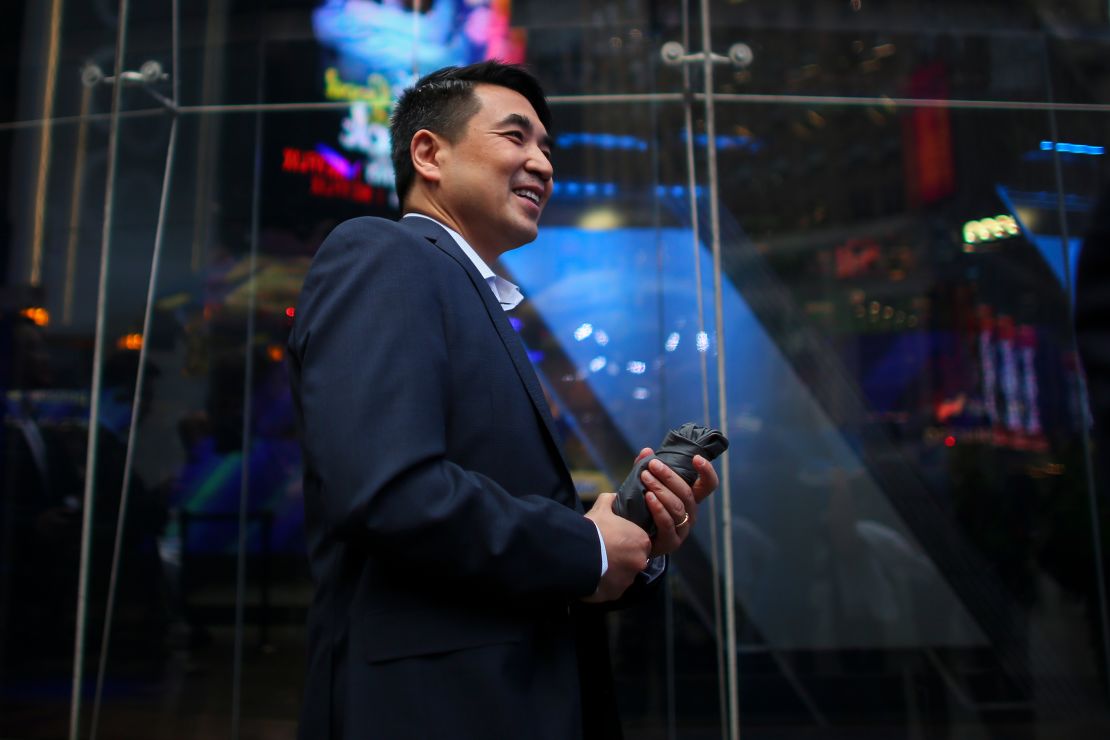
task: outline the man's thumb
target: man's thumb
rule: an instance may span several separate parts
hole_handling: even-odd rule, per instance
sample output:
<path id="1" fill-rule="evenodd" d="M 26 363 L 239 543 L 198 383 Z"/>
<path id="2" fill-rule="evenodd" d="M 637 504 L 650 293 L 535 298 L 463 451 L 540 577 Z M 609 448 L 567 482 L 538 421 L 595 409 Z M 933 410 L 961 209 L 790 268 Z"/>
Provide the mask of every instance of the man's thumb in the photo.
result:
<path id="1" fill-rule="evenodd" d="M 617 494 L 613 492 L 605 492 L 600 494 L 599 494 L 594 504 L 594 508 L 612 513 Z"/>

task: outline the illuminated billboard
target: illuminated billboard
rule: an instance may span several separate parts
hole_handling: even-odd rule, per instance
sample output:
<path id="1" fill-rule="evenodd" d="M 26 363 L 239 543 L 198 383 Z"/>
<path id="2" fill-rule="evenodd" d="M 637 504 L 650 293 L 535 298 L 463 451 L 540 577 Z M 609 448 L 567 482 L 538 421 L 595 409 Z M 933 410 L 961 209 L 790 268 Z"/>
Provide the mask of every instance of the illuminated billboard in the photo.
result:
<path id="1" fill-rule="evenodd" d="M 510 0 L 326 0 L 313 11 L 313 33 L 324 52 L 318 86 L 324 100 L 350 103 L 337 131 L 324 141 L 282 142 L 282 172 L 307 176 L 309 197 L 347 200 L 360 204 L 397 205 L 390 154 L 389 117 L 398 95 L 424 74 L 447 65 L 464 65 L 490 58 L 519 63 L 523 57 L 522 33 L 509 27 Z"/>

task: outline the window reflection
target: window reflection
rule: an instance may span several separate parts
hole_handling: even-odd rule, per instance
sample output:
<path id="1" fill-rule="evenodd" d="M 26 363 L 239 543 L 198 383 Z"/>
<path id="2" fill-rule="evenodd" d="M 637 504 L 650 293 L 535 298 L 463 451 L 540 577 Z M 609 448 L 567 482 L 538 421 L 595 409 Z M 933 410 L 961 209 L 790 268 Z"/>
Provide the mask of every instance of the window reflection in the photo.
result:
<path id="1" fill-rule="evenodd" d="M 672 568 L 667 592 L 641 614 L 613 616 L 615 659 L 628 737 L 721 735 L 722 585 L 734 587 L 742 724 L 749 733 L 1098 737 L 1106 733 L 1105 464 L 1102 267 L 1106 165 L 1105 10 L 1094 3 L 710 2 L 712 43 L 718 51 L 742 41 L 756 52 L 749 68 L 716 67 L 717 139 L 708 141 L 702 97 L 683 96 L 683 74 L 659 61 L 659 46 L 699 27 L 676 3 L 413 2 L 309 0 L 253 9 L 206 3 L 184 8 L 180 80 L 187 105 L 284 103 L 283 111 L 183 110 L 181 170 L 172 188 L 167 249 L 151 332 L 141 322 L 168 119 L 139 89 L 127 89 L 115 218 L 96 461 L 87 467 L 94 322 L 105 187 L 110 87 L 82 88 L 75 71 L 89 58 L 110 70 L 119 25 L 104 3 L 64 6 L 58 58 L 46 59 L 49 4 L 17 3 L 7 27 L 12 88 L 3 98 L 0 158 L 8 220 L 0 326 L 0 384 L 5 400 L 0 534 L 0 736 L 65 735 L 85 482 L 95 482 L 87 665 L 96 665 L 133 408 L 137 437 L 101 737 L 196 737 L 220 734 L 241 714 L 241 735 L 290 736 L 298 707 L 307 599 L 299 453 L 286 381 L 284 344 L 306 268 L 320 240 L 345 217 L 395 214 L 385 126 L 394 95 L 420 71 L 492 56 L 528 61 L 557 96 L 555 195 L 537 243 L 506 256 L 501 267 L 529 298 L 513 317 L 543 381 L 579 491 L 588 500 L 623 479 L 632 455 L 681 421 L 716 418 L 718 337 L 723 336 L 733 494 L 731 519 L 705 517 Z M 135 9 L 128 25 L 137 65 L 150 56 L 171 71 L 170 3 Z M 59 69 L 50 102 L 57 118 L 52 124 L 45 174 L 40 124 L 10 124 L 40 118 L 48 68 Z M 724 269 L 718 297 L 709 253 L 711 201 L 719 207 Z M 246 591 L 236 591 L 240 498 L 246 497 Z M 238 637 L 246 673 L 234 708 L 230 675 Z M 144 396 L 134 405 L 139 351 L 148 350 Z M 705 175 L 712 142 L 721 184 L 712 192 Z M 593 99 L 586 94 L 662 94 L 658 99 Z M 700 71 L 691 67 L 689 92 L 702 94 Z M 732 539 L 733 562 L 722 563 L 725 529 Z"/>

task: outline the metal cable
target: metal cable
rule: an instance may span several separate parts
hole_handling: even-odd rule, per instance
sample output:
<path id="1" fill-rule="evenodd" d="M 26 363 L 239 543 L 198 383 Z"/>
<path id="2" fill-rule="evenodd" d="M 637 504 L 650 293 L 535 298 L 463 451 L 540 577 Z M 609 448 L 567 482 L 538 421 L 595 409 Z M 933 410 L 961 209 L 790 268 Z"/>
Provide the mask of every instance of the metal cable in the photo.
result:
<path id="1" fill-rule="evenodd" d="M 117 589 L 130 492 L 138 425 L 146 381 L 145 373 L 161 257 L 164 242 L 166 217 L 177 141 L 178 117 L 172 114 L 155 234 L 142 331 L 143 340 L 140 346 L 136 382 L 133 397 L 110 574 L 93 706 L 90 740 L 95 740 L 98 731 Z M 167 107 L 172 113 L 176 108 L 179 88 L 178 73 L 178 0 L 171 0 L 172 97 Z"/>
<path id="2" fill-rule="evenodd" d="M 245 612 L 248 498 L 250 482 L 250 452 L 253 442 L 252 434 L 254 369 L 254 346 L 257 281 L 256 275 L 260 225 L 260 192 L 261 186 L 263 119 L 263 112 L 257 110 L 255 124 L 254 168 L 252 194 L 251 237 L 248 277 L 247 333 L 245 345 L 245 358 L 243 414 L 241 445 L 241 474 L 238 518 L 238 548 L 236 574 L 236 595 L 233 670 L 232 715 L 232 740 L 236 740 L 240 737 L 241 716 L 244 610 Z M 259 44 L 259 70 L 257 94 L 261 99 L 264 88 L 264 41 Z"/>
<path id="3" fill-rule="evenodd" d="M 116 114 L 110 113 L 84 113 L 75 115 L 54 117 L 50 119 L 33 119 L 0 123 L 0 131 L 11 131 L 54 125 L 107 121 L 111 122 L 114 118 L 125 119 L 160 116 L 165 113 L 164 107 L 126 111 L 121 111 Z"/>
<path id="4" fill-rule="evenodd" d="M 83 500 L 81 548 L 79 566 L 74 655 L 68 740 L 78 740 L 84 664 L 85 636 L 85 624 L 87 619 L 96 464 L 98 452 L 98 433 L 106 321 L 107 285 L 110 261 L 110 241 L 115 191 L 115 179 L 118 155 L 122 84 L 113 86 L 109 139 L 100 267 L 98 284 L 94 346 Z M 122 73 L 126 46 L 129 0 L 120 0 L 118 16 L 119 27 L 115 55 L 115 75 L 118 80 Z"/>
<path id="5" fill-rule="evenodd" d="M 664 633 L 664 680 L 665 732 L 667 740 L 677 740 L 677 711 L 676 666 L 675 591 L 673 578 L 666 578 L 663 583 Z M 657 305 L 658 328 L 656 334 L 658 346 L 665 346 L 665 340 L 668 306 L 664 289 L 667 279 L 668 246 L 661 236 L 662 223 L 660 202 L 657 197 L 652 204 L 652 227 L 655 238 Z M 659 376 L 658 427 L 666 430 L 665 410 L 668 406 L 668 367 L 665 361 L 659 365 Z M 651 103 L 649 121 L 650 141 L 661 142 L 661 129 L 657 106 Z M 650 150 L 652 176 L 654 182 L 659 183 L 661 172 L 661 146 L 653 146 Z"/>
<path id="6" fill-rule="evenodd" d="M 704 286 L 701 265 L 700 227 L 696 187 L 696 168 L 692 106 L 693 102 L 689 66 L 682 65 L 682 76 L 686 138 L 685 147 L 694 267 L 697 322 L 698 337 L 706 336 L 704 310 Z M 722 615 L 719 521 L 716 496 L 708 501 L 710 550 L 714 628 L 718 682 L 718 698 L 722 735 L 728 726 L 727 690 Z M 708 385 L 707 352 L 698 351 L 702 402 L 703 423 L 707 426 L 712 426 Z M 688 0 L 683 0 L 683 48 L 690 48 Z"/>
<path id="7" fill-rule="evenodd" d="M 1098 103 L 1057 103 L 1049 101 L 990 101 L 949 99 L 895 98 L 883 96 L 856 97 L 852 96 L 788 95 L 729 93 L 715 93 L 713 96 L 717 102 L 736 103 L 766 103 L 782 105 L 857 106 L 877 106 L 907 108 L 936 108 L 1015 111 L 1028 110 L 1051 110 L 1063 112 L 1093 112 L 1110 113 L 1110 104 Z"/>
<path id="8" fill-rule="evenodd" d="M 178 121 L 175 116 L 171 122 L 170 132 L 152 256 L 142 331 L 142 342 L 139 352 L 137 376 L 131 412 L 112 560 L 95 692 L 90 740 L 95 740 L 98 727 L 114 611 L 118 579 L 134 463 L 134 456 L 140 411 L 146 382 L 145 374 L 157 283 L 164 240 L 166 215 L 176 147 Z"/>
<path id="9" fill-rule="evenodd" d="M 717 391 L 719 426 L 721 433 L 728 434 L 726 365 L 726 352 L 723 316 L 721 246 L 714 96 L 713 87 L 713 63 L 711 46 L 709 0 L 701 0 L 701 29 L 705 95 L 710 223 L 713 266 L 715 316 L 715 332 L 717 340 Z M 728 654 L 726 663 L 728 679 L 729 733 L 730 740 L 739 740 L 738 678 L 734 571 L 733 567 L 730 468 L 730 455 L 726 452 L 721 458 L 721 494 L 725 600 L 725 640 Z"/>
<path id="10" fill-rule="evenodd" d="M 883 96 L 836 96 L 714 93 L 714 103 L 863 107 L 880 106 L 891 108 L 945 108 L 955 110 L 1042 111 L 1110 113 L 1110 104 L 1096 103 L 1060 103 L 1041 101 L 980 101 L 974 100 L 895 98 Z M 227 114 L 259 112 L 273 113 L 332 110 L 338 111 L 350 109 L 350 102 L 317 102 L 224 104 L 180 106 L 177 113 L 184 115 Z M 645 93 L 641 94 L 555 95 L 546 98 L 550 105 L 637 104 L 648 102 L 683 102 L 685 97 L 682 93 Z M 4 131 L 97 120 L 110 120 L 114 114 L 98 114 L 62 116 L 46 119 L 31 119 L 0 123 L 0 131 Z M 163 107 L 119 112 L 117 117 L 126 118 L 160 115 L 165 112 Z M 702 102 L 707 97 L 702 93 L 692 93 L 693 101 Z"/>
<path id="11" fill-rule="evenodd" d="M 412 74 L 414 79 L 418 79 L 420 71 L 419 58 L 420 36 L 421 27 L 420 22 L 422 13 L 418 12 L 411 13 L 412 19 L 412 32 L 413 36 L 412 53 Z M 414 6 L 414 9 L 419 6 Z"/>
<path id="12" fill-rule="evenodd" d="M 180 82 L 181 78 L 180 53 L 180 17 L 179 0 L 171 0 L 171 96 L 174 108 L 180 103 Z"/>

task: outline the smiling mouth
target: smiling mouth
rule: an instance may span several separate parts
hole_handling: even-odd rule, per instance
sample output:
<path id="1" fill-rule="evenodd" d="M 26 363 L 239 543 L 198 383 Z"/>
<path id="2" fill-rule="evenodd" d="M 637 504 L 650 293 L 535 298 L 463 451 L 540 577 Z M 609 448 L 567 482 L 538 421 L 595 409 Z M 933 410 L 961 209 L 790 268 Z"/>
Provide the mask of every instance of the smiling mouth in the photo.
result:
<path id="1" fill-rule="evenodd" d="M 515 195 L 525 198 L 538 206 L 540 203 L 539 195 L 530 190 L 519 189 L 513 191 Z"/>

